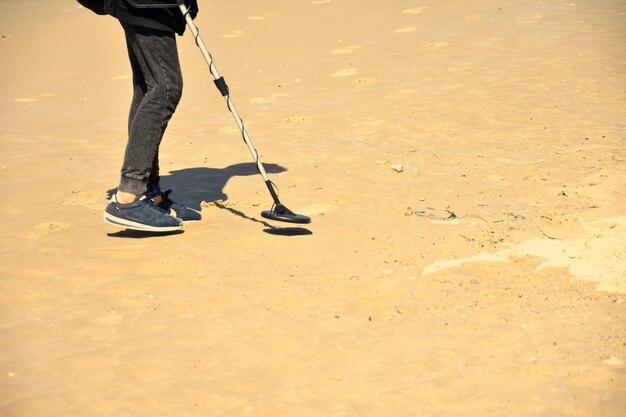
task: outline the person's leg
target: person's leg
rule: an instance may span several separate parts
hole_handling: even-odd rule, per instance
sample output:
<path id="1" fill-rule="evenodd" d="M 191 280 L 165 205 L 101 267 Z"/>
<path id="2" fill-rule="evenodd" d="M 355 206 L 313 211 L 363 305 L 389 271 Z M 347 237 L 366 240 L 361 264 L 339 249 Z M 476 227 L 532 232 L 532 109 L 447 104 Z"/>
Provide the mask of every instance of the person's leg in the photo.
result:
<path id="1" fill-rule="evenodd" d="M 128 120 L 128 136 L 130 137 L 133 122 L 138 109 L 147 91 L 147 87 L 142 67 L 140 65 L 135 55 L 131 42 L 133 38 L 125 29 L 126 37 L 126 41 L 130 64 L 131 64 L 133 85 L 133 95 L 130 108 Z"/>
<path id="2" fill-rule="evenodd" d="M 118 199 L 122 203 L 147 192 L 160 192 L 159 179 L 158 149 L 165 130 L 180 100 L 182 92 L 182 78 L 174 34 L 123 25 L 126 34 L 129 56 L 133 71 L 134 91 L 129 118 L 129 136 L 122 169 L 120 184 L 118 188 Z"/>
<path id="3" fill-rule="evenodd" d="M 126 34 L 129 56 L 133 73 L 134 92 L 129 114 L 128 139 L 118 190 L 105 209 L 104 218 L 107 222 L 119 227 L 137 230 L 165 232 L 179 230 L 183 225 L 181 219 L 172 216 L 154 203 L 146 193 L 153 191 L 161 191 L 158 187 L 158 149 L 167 125 L 179 102 L 182 90 L 182 81 L 175 37 L 171 34 L 123 25 Z"/>

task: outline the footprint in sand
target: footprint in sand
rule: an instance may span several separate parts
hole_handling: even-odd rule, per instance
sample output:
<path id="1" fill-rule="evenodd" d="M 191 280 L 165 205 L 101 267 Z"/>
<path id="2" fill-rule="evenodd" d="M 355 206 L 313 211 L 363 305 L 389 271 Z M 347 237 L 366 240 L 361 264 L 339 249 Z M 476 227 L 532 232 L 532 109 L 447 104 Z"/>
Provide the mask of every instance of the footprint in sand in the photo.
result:
<path id="1" fill-rule="evenodd" d="M 431 49 L 438 49 L 450 46 L 451 45 L 447 42 L 436 42 L 428 44 L 428 48 Z"/>
<path id="2" fill-rule="evenodd" d="M 307 117 L 297 115 L 299 116 L 291 116 L 284 119 L 282 121 L 283 124 L 292 125 L 299 125 L 308 121 L 310 119 Z"/>
<path id="3" fill-rule="evenodd" d="M 221 36 L 221 38 L 238 38 L 244 36 L 244 31 L 240 30 L 234 30 L 229 33 Z"/>
<path id="4" fill-rule="evenodd" d="M 36 226 L 36 229 L 39 231 L 52 232 L 56 232 L 64 230 L 70 227 L 70 225 L 66 223 L 60 222 L 51 222 L 47 223 L 42 223 Z"/>
<path id="5" fill-rule="evenodd" d="M 413 26 L 405 26 L 401 28 L 395 30 L 394 33 L 408 33 L 415 32 L 417 29 L 417 27 Z"/>
<path id="6" fill-rule="evenodd" d="M 271 124 L 271 128 L 288 128 L 291 126 L 298 126 L 310 122 L 311 118 L 306 116 L 298 115 L 293 115 L 295 116 L 290 116 L 279 120 Z"/>
<path id="7" fill-rule="evenodd" d="M 351 84 L 355 87 L 359 87 L 369 85 L 375 83 L 377 80 L 374 78 L 359 78 L 361 79 L 354 80 Z"/>
<path id="8" fill-rule="evenodd" d="M 424 7 L 419 7 L 415 8 L 407 9 L 402 10 L 402 14 L 418 14 L 429 8 L 428 6 L 422 6 Z"/>
<path id="9" fill-rule="evenodd" d="M 104 198 L 101 194 L 96 192 L 77 191 L 73 191 L 66 194 L 61 197 L 61 206 L 80 206 L 88 208 L 94 210 L 101 210 L 105 203 Z"/>
<path id="10" fill-rule="evenodd" d="M 361 45 L 354 45 L 344 48 L 333 49 L 330 54 L 348 54 L 352 53 L 357 49 L 361 48 L 363 46 Z"/>
<path id="11" fill-rule="evenodd" d="M 264 13 L 263 15 L 257 16 L 249 16 L 248 19 L 254 21 L 260 21 L 265 20 L 276 15 L 276 13 Z"/>
<path id="12" fill-rule="evenodd" d="M 343 68 L 336 71 L 332 74 L 331 73 L 331 77 L 347 77 L 352 76 L 357 74 L 357 69 L 352 67 L 346 67 L 348 68 Z"/>
<path id="13" fill-rule="evenodd" d="M 289 95 L 282 93 L 278 93 L 270 96 L 262 97 L 255 97 L 250 100 L 251 105 L 252 104 L 268 104 L 276 102 L 276 101 L 281 98 L 286 97 Z"/>
<path id="14" fill-rule="evenodd" d="M 71 225 L 63 222 L 52 221 L 50 222 L 42 223 L 35 226 L 34 229 L 28 230 L 24 232 L 24 237 L 31 239 L 38 239 L 50 233 L 54 233 L 62 231 L 71 227 Z"/>

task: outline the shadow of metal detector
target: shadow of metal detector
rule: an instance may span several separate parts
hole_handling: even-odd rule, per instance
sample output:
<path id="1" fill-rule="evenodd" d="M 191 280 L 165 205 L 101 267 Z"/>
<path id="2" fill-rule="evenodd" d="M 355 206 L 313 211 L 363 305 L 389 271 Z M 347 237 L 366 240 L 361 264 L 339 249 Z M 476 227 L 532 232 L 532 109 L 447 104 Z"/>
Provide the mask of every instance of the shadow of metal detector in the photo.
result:
<path id="1" fill-rule="evenodd" d="M 189 9 L 185 4 L 183 0 L 167 0 L 163 1 L 155 0 L 127 0 L 131 5 L 138 8 L 179 8 L 185 19 L 186 23 L 193 35 L 196 43 L 209 67 L 210 72 L 214 79 L 214 83 L 226 101 L 229 110 L 232 114 L 241 132 L 244 141 L 252 155 L 257 167 L 259 173 L 262 177 L 274 202 L 271 210 L 262 211 L 261 215 L 265 218 L 278 221 L 293 223 L 306 224 L 311 222 L 311 218 L 307 216 L 295 213 L 290 210 L 280 202 L 275 186 L 269 179 L 257 151 L 253 145 L 243 122 L 236 109 L 230 96 L 229 88 L 226 83 L 223 76 L 219 72 L 199 33 L 199 30 L 194 22 Z"/>

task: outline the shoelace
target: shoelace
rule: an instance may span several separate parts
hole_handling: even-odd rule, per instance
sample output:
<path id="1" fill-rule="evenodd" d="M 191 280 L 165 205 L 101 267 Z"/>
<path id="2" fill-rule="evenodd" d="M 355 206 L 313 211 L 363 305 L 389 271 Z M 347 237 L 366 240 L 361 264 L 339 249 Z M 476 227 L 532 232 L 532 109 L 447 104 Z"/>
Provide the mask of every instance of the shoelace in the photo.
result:
<path id="1" fill-rule="evenodd" d="M 167 190 L 163 192 L 160 192 L 161 198 L 162 196 L 163 201 L 159 204 L 161 208 L 165 209 L 167 211 L 173 206 L 174 206 L 175 202 L 170 199 L 169 198 L 170 193 L 171 195 L 172 190 Z M 154 192 L 155 196 L 159 194 L 159 192 Z"/>
<path id="2" fill-rule="evenodd" d="M 172 190 L 169 190 L 162 192 L 161 195 L 164 201 L 169 201 L 169 195 L 171 194 Z"/>
<path id="3" fill-rule="evenodd" d="M 151 210 L 160 214 L 164 214 L 167 215 L 167 212 L 152 201 L 152 198 L 157 194 L 159 193 L 148 193 L 141 197 L 140 197 L 138 201 L 145 206 Z"/>

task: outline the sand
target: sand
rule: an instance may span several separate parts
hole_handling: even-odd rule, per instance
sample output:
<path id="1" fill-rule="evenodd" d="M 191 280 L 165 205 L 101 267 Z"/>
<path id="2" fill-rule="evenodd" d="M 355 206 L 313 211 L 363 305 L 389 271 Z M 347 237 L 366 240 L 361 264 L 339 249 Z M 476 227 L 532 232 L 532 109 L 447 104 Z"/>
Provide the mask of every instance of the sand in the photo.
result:
<path id="1" fill-rule="evenodd" d="M 0 184 L 3 191 L 0 268 L 0 415 L 9 417 L 96 416 L 509 416 L 623 416 L 626 409 L 626 276 L 623 250 L 626 236 L 624 146 L 626 135 L 626 3 L 617 0 L 569 1 L 264 0 L 204 1 L 197 22 L 285 205 L 313 218 L 313 223 L 295 231 L 259 215 L 271 206 L 270 197 L 191 37 L 178 39 L 186 90 L 161 147 L 163 182 L 176 199 L 202 211 L 203 221 L 186 224 L 183 232 L 163 237 L 118 231 L 101 220 L 108 190 L 116 187 L 124 146 L 131 77 L 121 29 L 115 20 L 91 14 L 71 0 L 39 1 L 0 1 Z"/>

